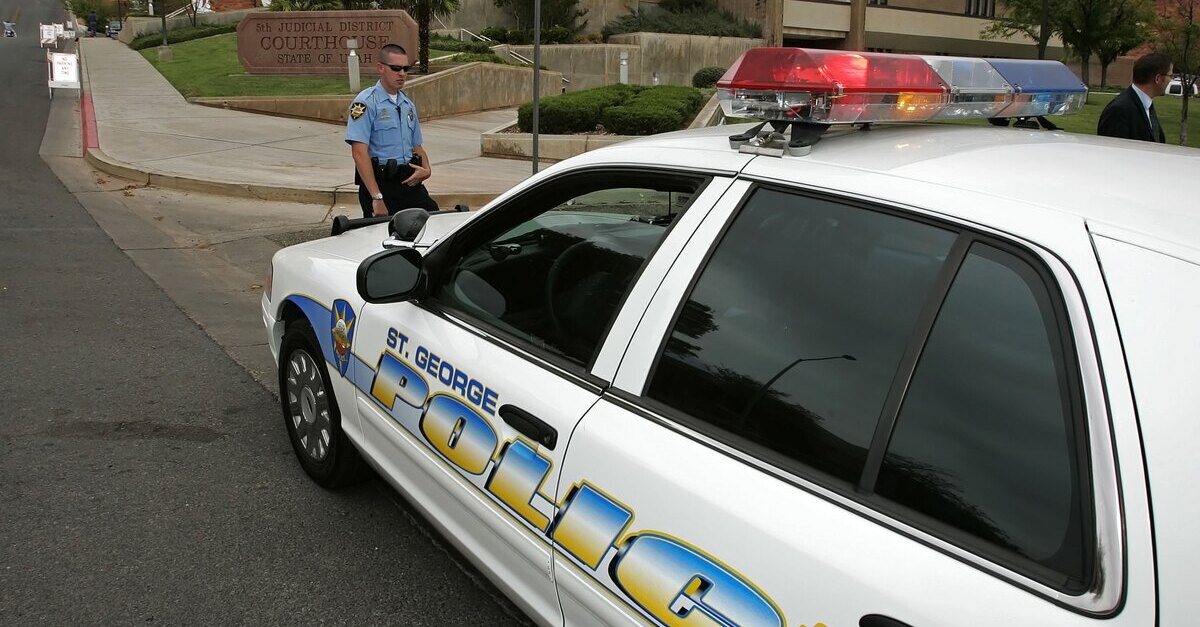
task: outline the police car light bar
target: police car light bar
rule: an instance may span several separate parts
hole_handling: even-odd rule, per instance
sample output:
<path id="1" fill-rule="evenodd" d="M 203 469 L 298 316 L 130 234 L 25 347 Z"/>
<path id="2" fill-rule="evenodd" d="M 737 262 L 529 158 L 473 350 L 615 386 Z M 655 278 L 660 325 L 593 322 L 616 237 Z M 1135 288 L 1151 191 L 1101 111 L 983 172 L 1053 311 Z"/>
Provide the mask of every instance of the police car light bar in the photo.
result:
<path id="1" fill-rule="evenodd" d="M 984 59 L 788 48 L 757 48 L 746 51 L 717 82 L 718 97 L 726 116 L 776 121 L 830 124 L 1058 115 L 1078 112 L 1086 101 L 1087 89 L 1063 64 L 1053 61 Z"/>

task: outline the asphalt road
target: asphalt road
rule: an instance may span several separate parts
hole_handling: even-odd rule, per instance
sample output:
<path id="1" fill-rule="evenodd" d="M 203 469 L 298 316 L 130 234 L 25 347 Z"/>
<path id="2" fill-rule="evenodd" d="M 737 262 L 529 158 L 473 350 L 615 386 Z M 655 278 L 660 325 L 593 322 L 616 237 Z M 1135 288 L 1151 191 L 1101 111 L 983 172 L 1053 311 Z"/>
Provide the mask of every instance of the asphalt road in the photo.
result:
<path id="1" fill-rule="evenodd" d="M 396 493 L 376 479 L 349 490 L 330 493 L 309 482 L 294 460 L 274 397 L 247 374 L 120 250 L 38 155 L 49 113 L 44 55 L 37 42 L 37 23 L 63 20 L 53 0 L 16 0 L 0 4 L 0 18 L 17 20 L 19 37 L 0 40 L 0 350 L 5 365 L 0 370 L 0 624 L 426 624 L 430 625 L 521 624 L 527 620 L 422 521 Z"/>

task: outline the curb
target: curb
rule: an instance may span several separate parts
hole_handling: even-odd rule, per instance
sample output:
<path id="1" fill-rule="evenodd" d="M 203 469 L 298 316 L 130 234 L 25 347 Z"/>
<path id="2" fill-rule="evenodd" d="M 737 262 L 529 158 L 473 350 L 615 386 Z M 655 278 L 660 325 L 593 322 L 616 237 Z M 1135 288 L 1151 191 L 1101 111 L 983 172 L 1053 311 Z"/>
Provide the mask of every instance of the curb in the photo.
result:
<path id="1" fill-rule="evenodd" d="M 101 148 L 89 148 L 85 151 L 85 160 L 98 170 L 139 183 L 174 189 L 245 198 L 330 205 L 349 198 L 337 190 L 321 189 L 302 189 L 266 185 L 234 183 L 193 177 L 187 177 L 147 170 L 115 159 L 105 153 Z M 357 197 L 353 196 L 353 203 L 357 205 Z"/>
<path id="2" fill-rule="evenodd" d="M 96 169 L 144 185 L 152 185 L 165 188 L 268 201 L 280 201 L 313 204 L 358 206 L 357 187 L 349 184 L 333 189 L 308 189 L 252 184 L 243 184 L 180 176 L 141 169 L 137 166 L 114 159 L 99 148 L 88 147 L 84 154 L 85 160 Z M 429 192 L 439 207 L 450 208 L 458 204 L 464 204 L 477 210 L 501 194 L 484 192 Z"/>

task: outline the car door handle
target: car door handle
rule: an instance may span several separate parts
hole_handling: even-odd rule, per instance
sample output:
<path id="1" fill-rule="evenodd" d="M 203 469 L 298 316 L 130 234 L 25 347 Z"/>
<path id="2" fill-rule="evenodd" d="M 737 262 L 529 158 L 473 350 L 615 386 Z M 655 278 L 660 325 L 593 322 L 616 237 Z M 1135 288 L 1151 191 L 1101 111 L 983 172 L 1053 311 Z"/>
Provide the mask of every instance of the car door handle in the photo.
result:
<path id="1" fill-rule="evenodd" d="M 906 623 L 900 621 L 886 616 L 875 614 L 870 614 L 862 617 L 859 622 L 859 627 L 912 627 Z"/>
<path id="2" fill-rule="evenodd" d="M 539 418 L 513 405 L 504 405 L 499 410 L 500 416 L 511 426 L 520 433 L 551 450 L 555 448 L 557 441 L 557 430 Z"/>

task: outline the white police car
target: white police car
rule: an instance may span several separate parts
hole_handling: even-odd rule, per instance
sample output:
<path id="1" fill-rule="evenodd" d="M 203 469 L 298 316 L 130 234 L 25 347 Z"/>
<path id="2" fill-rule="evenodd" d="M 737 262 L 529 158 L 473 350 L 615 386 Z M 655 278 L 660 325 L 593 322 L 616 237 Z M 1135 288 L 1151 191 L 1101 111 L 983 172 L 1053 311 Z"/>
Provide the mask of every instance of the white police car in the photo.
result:
<path id="1" fill-rule="evenodd" d="M 277 253 L 262 313 L 278 360 L 283 414 L 302 466 L 319 483 L 330 487 L 353 479 L 363 458 L 408 497 L 537 622 L 545 624 L 777 625 L 889 627 L 1184 625 L 1198 615 L 1192 567 L 1199 561 L 1196 441 L 1200 441 L 1200 218 L 1194 204 L 1165 205 L 1147 189 L 1200 172 L 1200 152 L 1191 149 L 1022 128 L 956 125 L 842 127 L 820 135 L 829 123 L 1052 115 L 1079 109 L 1087 91 L 1058 63 L 774 49 L 750 51 L 718 84 L 730 114 L 776 121 L 770 128 L 724 127 L 638 139 L 563 162 L 519 185 L 476 214 L 435 215 L 419 230 L 404 214 L 393 223 L 394 239 L 378 224 Z"/>

